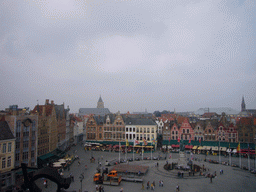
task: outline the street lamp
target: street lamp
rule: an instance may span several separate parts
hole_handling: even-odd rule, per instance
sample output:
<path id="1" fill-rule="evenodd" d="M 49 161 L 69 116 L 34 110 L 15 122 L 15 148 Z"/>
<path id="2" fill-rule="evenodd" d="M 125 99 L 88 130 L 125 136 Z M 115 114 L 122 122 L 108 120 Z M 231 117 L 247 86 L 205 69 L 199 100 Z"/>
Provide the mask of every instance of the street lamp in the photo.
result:
<path id="1" fill-rule="evenodd" d="M 256 169 L 255 167 L 256 161 L 256 136 L 255 134 L 254 143 L 254 150 L 255 148 L 254 157 L 254 169 Z"/>
<path id="2" fill-rule="evenodd" d="M 82 192 L 82 182 L 84 178 L 83 172 L 80 177 L 78 178 L 80 178 L 81 186 L 81 192 Z"/>

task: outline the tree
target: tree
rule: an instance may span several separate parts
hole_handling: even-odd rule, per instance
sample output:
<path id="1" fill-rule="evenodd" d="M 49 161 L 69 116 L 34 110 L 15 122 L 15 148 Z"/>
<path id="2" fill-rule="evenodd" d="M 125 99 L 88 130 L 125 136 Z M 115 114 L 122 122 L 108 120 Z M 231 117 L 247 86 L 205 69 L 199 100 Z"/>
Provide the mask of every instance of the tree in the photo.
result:
<path id="1" fill-rule="evenodd" d="M 157 117 L 161 117 L 161 115 L 160 111 L 154 111 L 154 113 L 153 114 Z"/>

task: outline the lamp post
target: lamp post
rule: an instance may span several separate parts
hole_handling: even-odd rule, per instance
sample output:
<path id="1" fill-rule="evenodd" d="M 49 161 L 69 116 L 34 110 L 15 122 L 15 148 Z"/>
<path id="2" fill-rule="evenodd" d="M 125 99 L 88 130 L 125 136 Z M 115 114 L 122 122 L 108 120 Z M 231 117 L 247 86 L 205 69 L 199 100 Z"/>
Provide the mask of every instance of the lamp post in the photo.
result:
<path id="1" fill-rule="evenodd" d="M 256 169 L 255 167 L 256 161 L 256 137 L 255 135 L 254 142 L 254 146 L 255 150 L 254 155 L 254 169 Z"/>
<path id="2" fill-rule="evenodd" d="M 82 182 L 84 178 L 83 172 L 80 177 L 78 178 L 80 178 L 81 186 L 81 192 L 82 192 Z"/>
<path id="3" fill-rule="evenodd" d="M 220 136 L 219 139 L 219 165 L 221 163 L 220 150 Z"/>

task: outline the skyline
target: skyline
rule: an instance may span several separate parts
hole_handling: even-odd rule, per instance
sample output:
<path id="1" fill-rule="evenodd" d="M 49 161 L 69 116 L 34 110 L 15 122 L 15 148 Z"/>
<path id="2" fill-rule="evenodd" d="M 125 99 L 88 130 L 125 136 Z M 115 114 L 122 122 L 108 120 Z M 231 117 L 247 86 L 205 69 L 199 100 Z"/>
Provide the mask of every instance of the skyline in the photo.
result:
<path id="1" fill-rule="evenodd" d="M 20 107 L 29 107 L 33 109 L 38 100 L 40 105 L 44 104 L 46 99 L 54 100 L 56 104 L 65 103 L 65 108 L 69 105 L 71 113 L 77 113 L 80 108 L 95 108 L 101 94 L 105 107 L 114 113 L 119 111 L 123 113 L 144 111 L 153 112 L 157 110 L 182 111 L 195 111 L 200 108 L 227 107 L 240 111 L 241 107 L 242 96 L 244 95 L 247 109 L 256 109 L 256 41 L 255 14 L 256 2 L 248 0 L 240 1 L 225 1 L 221 0 L 211 1 L 170 1 L 164 0 L 155 2 L 150 0 L 140 1 L 133 0 L 127 1 L 116 0 L 102 1 L 44 0 L 46 1 L 33 0 L 25 1 L 3 0 L 0 7 L 0 45 L 1 82 L 0 109 L 4 109 L 16 104 Z"/>

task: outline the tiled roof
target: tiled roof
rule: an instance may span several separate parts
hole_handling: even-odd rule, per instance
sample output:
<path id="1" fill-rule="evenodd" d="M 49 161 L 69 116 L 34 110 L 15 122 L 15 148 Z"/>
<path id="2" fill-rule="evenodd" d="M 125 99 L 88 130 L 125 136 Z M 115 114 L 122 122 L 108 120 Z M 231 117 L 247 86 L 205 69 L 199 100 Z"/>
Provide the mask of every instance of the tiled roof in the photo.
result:
<path id="1" fill-rule="evenodd" d="M 152 119 L 148 119 L 134 118 L 127 118 L 125 119 L 124 120 L 126 125 L 157 125 Z"/>
<path id="2" fill-rule="evenodd" d="M 0 129 L 1 133 L 0 136 L 0 140 L 5 140 L 14 139 L 14 137 L 7 122 L 5 121 L 0 121 Z"/>
<path id="3" fill-rule="evenodd" d="M 36 105 L 32 111 L 32 113 L 34 113 L 38 112 L 40 116 L 41 114 L 42 116 L 43 111 L 43 107 L 45 107 L 45 112 L 46 116 L 48 116 L 52 115 L 52 111 L 54 106 L 52 105 Z"/>
<path id="4" fill-rule="evenodd" d="M 99 115 L 105 115 L 110 113 L 109 109 L 107 108 L 80 108 L 79 111 L 80 115 L 86 115 L 90 114 Z"/>

